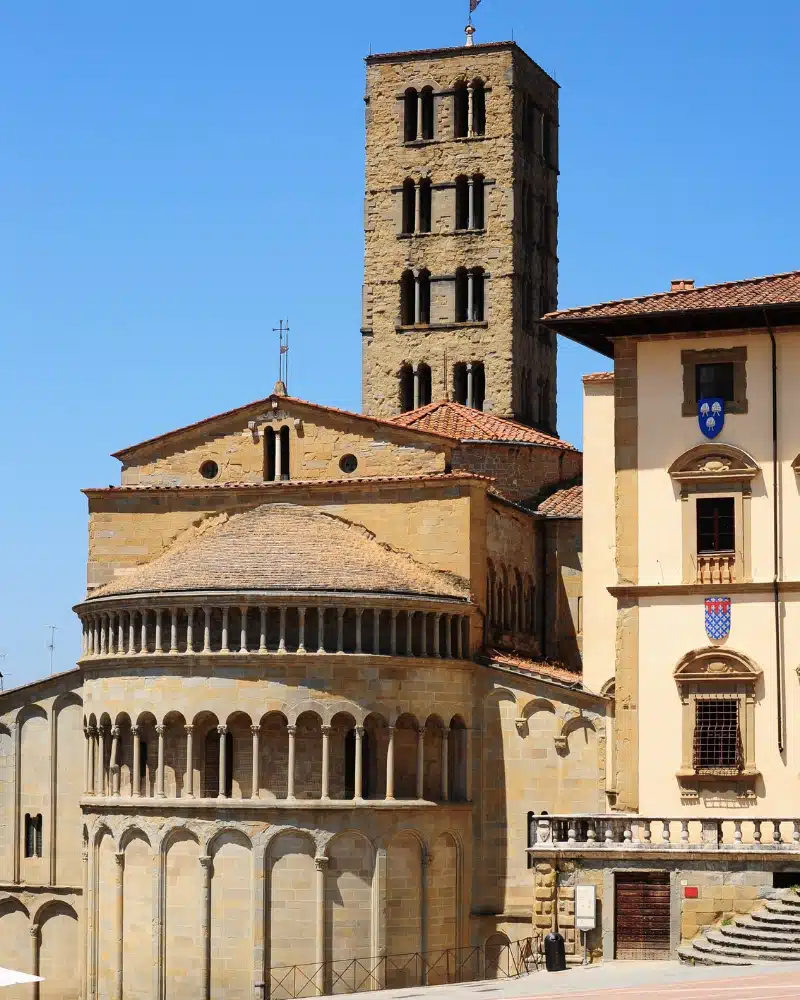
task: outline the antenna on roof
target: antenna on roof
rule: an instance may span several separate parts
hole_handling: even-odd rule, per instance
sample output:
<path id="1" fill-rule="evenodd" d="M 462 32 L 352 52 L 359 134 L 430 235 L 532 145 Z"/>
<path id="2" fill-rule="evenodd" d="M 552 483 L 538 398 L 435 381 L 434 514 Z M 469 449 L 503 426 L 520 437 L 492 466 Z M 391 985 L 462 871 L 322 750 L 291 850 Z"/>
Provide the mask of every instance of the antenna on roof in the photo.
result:
<path id="1" fill-rule="evenodd" d="M 50 656 L 50 673 L 52 676 L 53 670 L 55 643 L 55 632 L 58 627 L 54 625 L 47 625 L 46 628 L 50 629 L 50 641 L 47 646 Z"/>
<path id="2" fill-rule="evenodd" d="M 4 692 L 4 674 L 0 670 L 0 693 Z M 0 652 L 0 662 L 4 663 L 7 656 L 7 652 Z"/>
<path id="3" fill-rule="evenodd" d="M 288 368 L 289 334 L 290 330 L 288 321 L 280 320 L 278 328 L 273 328 L 273 332 L 279 332 L 279 369 L 278 380 L 275 385 L 274 392 L 280 395 L 288 395 Z"/>

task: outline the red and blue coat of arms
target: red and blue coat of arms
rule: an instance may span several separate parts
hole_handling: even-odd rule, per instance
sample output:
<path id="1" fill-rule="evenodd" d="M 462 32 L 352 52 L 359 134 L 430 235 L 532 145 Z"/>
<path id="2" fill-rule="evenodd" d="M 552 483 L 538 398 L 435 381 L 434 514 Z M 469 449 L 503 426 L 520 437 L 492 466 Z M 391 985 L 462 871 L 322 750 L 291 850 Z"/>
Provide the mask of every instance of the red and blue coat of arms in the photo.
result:
<path id="1" fill-rule="evenodd" d="M 705 601 L 705 629 L 709 638 L 713 640 L 719 640 L 727 638 L 730 632 L 731 622 L 731 599 L 726 597 L 707 597 Z"/>

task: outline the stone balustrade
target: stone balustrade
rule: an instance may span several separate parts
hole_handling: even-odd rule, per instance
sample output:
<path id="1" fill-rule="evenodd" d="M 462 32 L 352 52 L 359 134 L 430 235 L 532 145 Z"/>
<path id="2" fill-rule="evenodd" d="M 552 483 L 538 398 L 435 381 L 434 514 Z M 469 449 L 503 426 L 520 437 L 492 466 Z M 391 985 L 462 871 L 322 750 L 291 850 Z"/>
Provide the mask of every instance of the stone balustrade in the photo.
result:
<path id="1" fill-rule="evenodd" d="M 721 850 L 735 851 L 784 850 L 800 850 L 800 818 L 754 818 L 719 816 L 650 817 L 612 813 L 584 815 L 544 815 L 531 817 L 529 828 L 529 852 L 576 849 L 594 851 L 627 849 L 634 850 L 682 850 L 686 851 Z"/>
<path id="2" fill-rule="evenodd" d="M 321 654 L 332 653 L 361 655 L 469 659 L 469 617 L 460 603 L 457 608 L 438 602 L 432 610 L 378 606 L 367 607 L 328 603 L 263 604 L 225 602 L 177 603 L 99 607 L 86 603 L 76 608 L 83 624 L 82 659 L 151 655 L 269 654 L 274 653 Z"/>
<path id="3" fill-rule="evenodd" d="M 736 558 L 734 553 L 719 553 L 715 554 L 705 554 L 697 556 L 697 574 L 696 583 L 723 585 L 736 582 Z"/>

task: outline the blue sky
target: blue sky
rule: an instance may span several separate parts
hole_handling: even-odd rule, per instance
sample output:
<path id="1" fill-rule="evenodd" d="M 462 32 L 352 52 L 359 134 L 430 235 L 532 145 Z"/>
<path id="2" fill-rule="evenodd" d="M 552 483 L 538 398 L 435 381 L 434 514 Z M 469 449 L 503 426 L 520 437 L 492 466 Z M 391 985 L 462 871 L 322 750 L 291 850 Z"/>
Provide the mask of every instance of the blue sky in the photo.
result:
<path id="1" fill-rule="evenodd" d="M 3 378 L 0 406 L 5 484 L 0 499 L 0 668 L 14 686 L 48 672 L 47 624 L 57 625 L 56 670 L 71 667 L 80 643 L 71 607 L 85 592 L 86 502 L 79 489 L 118 481 L 112 450 L 267 394 L 276 376 L 275 324 L 288 315 L 292 328 L 290 390 L 298 396 L 353 409 L 360 406 L 359 312 L 362 256 L 363 57 L 370 52 L 461 44 L 467 1 L 443 0 L 413 6 L 377 0 L 274 2 L 26 0 L 0 6 L 0 328 Z M 798 127 L 800 7 L 786 0 L 757 5 L 741 0 L 646 4 L 621 0 L 483 0 L 475 18 L 479 41 L 515 39 L 561 84 L 560 305 L 566 306 L 663 290 L 676 275 L 708 283 L 798 268 Z M 559 432 L 580 442 L 580 374 L 606 366 L 588 351 L 560 345 Z"/>

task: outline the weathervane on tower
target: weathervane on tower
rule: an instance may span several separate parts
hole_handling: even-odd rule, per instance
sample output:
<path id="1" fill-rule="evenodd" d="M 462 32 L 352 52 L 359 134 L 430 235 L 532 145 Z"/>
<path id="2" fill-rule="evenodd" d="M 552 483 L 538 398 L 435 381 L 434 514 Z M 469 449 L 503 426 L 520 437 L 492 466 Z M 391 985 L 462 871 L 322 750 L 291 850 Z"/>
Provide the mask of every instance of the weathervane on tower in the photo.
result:
<path id="1" fill-rule="evenodd" d="M 273 328 L 273 332 L 279 332 L 279 373 L 278 380 L 275 385 L 275 393 L 282 395 L 288 395 L 288 362 L 289 340 L 289 321 L 280 320 L 278 328 Z"/>
<path id="2" fill-rule="evenodd" d="M 468 24 L 465 30 L 466 36 L 466 47 L 470 47 L 474 46 L 474 36 L 476 30 L 472 23 L 472 15 L 477 8 L 481 1 L 482 0 L 469 0 L 469 9 Z"/>

